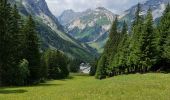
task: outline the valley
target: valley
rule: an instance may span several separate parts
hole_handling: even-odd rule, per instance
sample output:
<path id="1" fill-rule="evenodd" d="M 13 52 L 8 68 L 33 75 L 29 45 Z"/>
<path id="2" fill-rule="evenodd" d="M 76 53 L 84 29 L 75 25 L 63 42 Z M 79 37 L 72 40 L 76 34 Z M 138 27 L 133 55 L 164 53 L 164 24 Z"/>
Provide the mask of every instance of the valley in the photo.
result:
<path id="1" fill-rule="evenodd" d="M 125 100 L 123 99 L 130 100 L 161 100 L 169 100 L 170 96 L 170 95 L 168 95 L 170 91 L 170 85 L 169 87 L 170 79 L 170 75 L 168 74 L 160 74 L 150 73 L 148 74 L 142 74 L 144 75 L 139 74 L 118 76 L 104 80 L 97 80 L 92 77 L 86 75 L 78 74 L 72 74 L 70 75 L 70 79 L 58 80 L 52 80 L 42 84 L 34 86 L 22 87 L 8 87 L 0 88 L 0 99 L 3 100 L 54 100 L 58 99 L 67 100 L 111 100 L 109 99 L 118 100 Z"/>
<path id="2" fill-rule="evenodd" d="M 127 0 L 119 1 L 121 0 L 0 0 L 0 100 L 169 100 L 170 96 L 170 28 L 170 0 L 141 0 L 137 1 Z"/>
<path id="3" fill-rule="evenodd" d="M 83 43 L 87 43 L 88 44 L 93 48 L 97 49 L 98 53 L 102 53 L 107 40 L 108 40 L 108 36 L 112 23 L 116 16 L 118 16 L 119 20 L 119 30 L 121 30 L 121 28 L 123 21 L 126 21 L 130 29 L 131 27 L 131 25 L 135 17 L 135 10 L 137 7 L 137 5 L 135 5 L 130 8 L 126 10 L 120 14 L 115 14 L 107 9 L 103 7 L 99 7 L 94 9 L 88 9 L 84 11 L 80 12 L 76 12 L 70 9 L 71 10 L 66 10 L 58 17 L 59 21 L 64 27 L 67 33 L 76 39 L 77 39 Z M 154 17 L 155 24 L 157 24 L 159 22 L 160 18 L 161 17 L 166 5 L 169 1 L 167 0 L 148 0 L 150 1 L 142 2 L 141 6 L 142 10 L 141 15 L 146 16 L 147 10 L 150 6 L 153 11 L 152 13 Z"/>

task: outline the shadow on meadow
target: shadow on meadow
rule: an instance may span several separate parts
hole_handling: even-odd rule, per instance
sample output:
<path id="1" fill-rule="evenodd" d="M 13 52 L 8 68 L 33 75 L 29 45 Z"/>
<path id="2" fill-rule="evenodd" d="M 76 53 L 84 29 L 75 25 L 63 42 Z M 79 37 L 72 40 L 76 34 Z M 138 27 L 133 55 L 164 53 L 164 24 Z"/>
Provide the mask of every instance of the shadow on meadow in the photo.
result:
<path id="1" fill-rule="evenodd" d="M 8 89 L 0 89 L 0 94 L 9 94 L 22 93 L 29 92 L 27 90 L 21 89 L 10 90 Z"/>
<path id="2" fill-rule="evenodd" d="M 21 86 L 13 86 L 5 87 L 7 86 L 3 87 L 0 87 L 0 94 L 13 94 L 29 92 L 28 90 L 25 90 L 25 88 L 30 87 L 54 87 L 64 85 L 62 84 L 53 84 L 47 83 L 51 81 L 56 81 L 54 80 L 48 80 L 48 81 L 44 83 L 42 83 L 35 85 Z M 74 74 L 76 75 L 71 75 L 68 77 L 64 79 L 58 79 L 61 81 L 66 81 L 75 79 L 75 76 L 89 76 L 85 74 Z"/>
<path id="3" fill-rule="evenodd" d="M 33 87 L 34 88 L 34 87 L 50 87 L 51 85 L 52 87 L 59 86 L 63 84 L 48 84 L 48 83 L 41 83 L 41 84 L 37 84 L 37 85 L 30 85 L 30 86 L 10 86 L 10 87 L 2 87 L 0 88 L 0 94 L 17 94 L 17 93 L 25 93 L 25 92 L 30 92 L 28 90 L 24 89 L 24 88 Z M 23 89 L 22 89 L 23 88 Z"/>
<path id="4" fill-rule="evenodd" d="M 41 84 L 29 86 L 27 87 L 42 87 L 55 86 L 61 86 L 63 84 L 53 84 L 41 83 Z"/>
<path id="5" fill-rule="evenodd" d="M 59 79 L 57 80 L 64 81 L 72 80 L 76 77 L 73 76 L 69 76 L 64 79 Z"/>

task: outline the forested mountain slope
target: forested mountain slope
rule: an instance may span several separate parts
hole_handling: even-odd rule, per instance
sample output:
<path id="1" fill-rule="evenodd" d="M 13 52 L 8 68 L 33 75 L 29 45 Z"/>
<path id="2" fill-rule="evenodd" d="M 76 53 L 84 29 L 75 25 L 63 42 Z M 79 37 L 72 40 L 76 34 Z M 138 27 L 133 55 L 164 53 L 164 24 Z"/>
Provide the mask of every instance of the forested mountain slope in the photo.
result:
<path id="1" fill-rule="evenodd" d="M 27 16 L 31 14 L 36 22 L 37 26 L 37 30 L 39 34 L 41 42 L 41 49 L 44 50 L 49 48 L 61 50 L 69 56 L 75 58 L 79 58 L 82 60 L 89 60 L 93 59 L 94 55 L 96 54 L 94 49 L 90 48 L 89 46 L 83 45 L 78 41 L 74 39 L 70 36 L 64 32 L 62 25 L 59 23 L 57 18 L 52 14 L 48 8 L 47 4 L 46 4 L 45 0 L 14 0 L 16 1 L 10 0 L 10 2 L 17 5 L 21 14 L 23 15 L 23 19 Z"/>

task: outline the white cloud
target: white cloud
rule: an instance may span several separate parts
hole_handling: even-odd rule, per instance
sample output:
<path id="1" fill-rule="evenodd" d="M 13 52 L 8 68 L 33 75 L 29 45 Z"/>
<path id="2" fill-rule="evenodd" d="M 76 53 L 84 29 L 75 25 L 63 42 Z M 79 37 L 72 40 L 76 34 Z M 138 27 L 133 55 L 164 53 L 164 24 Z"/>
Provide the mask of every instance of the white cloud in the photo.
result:
<path id="1" fill-rule="evenodd" d="M 46 0 L 47 4 L 48 4 L 49 8 L 52 12 L 54 15 L 59 16 L 63 11 L 68 9 L 72 9 L 76 11 L 81 11 L 85 10 L 89 8 L 95 8 L 101 6 L 106 8 L 110 10 L 114 13 L 119 13 L 127 9 L 133 5 L 139 3 L 137 2 L 142 2 L 147 0 Z"/>

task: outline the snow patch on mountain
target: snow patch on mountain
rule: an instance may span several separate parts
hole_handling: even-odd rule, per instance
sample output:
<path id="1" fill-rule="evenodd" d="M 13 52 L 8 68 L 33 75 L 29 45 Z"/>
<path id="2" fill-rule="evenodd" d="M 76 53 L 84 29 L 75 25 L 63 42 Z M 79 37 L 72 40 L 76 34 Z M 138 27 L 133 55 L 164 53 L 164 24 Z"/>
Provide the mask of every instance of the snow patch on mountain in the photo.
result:
<path id="1" fill-rule="evenodd" d="M 158 9 L 153 10 L 153 14 L 152 12 L 154 20 L 157 18 L 161 17 L 163 13 L 163 12 L 165 9 L 166 5 L 165 4 L 161 4 Z"/>

